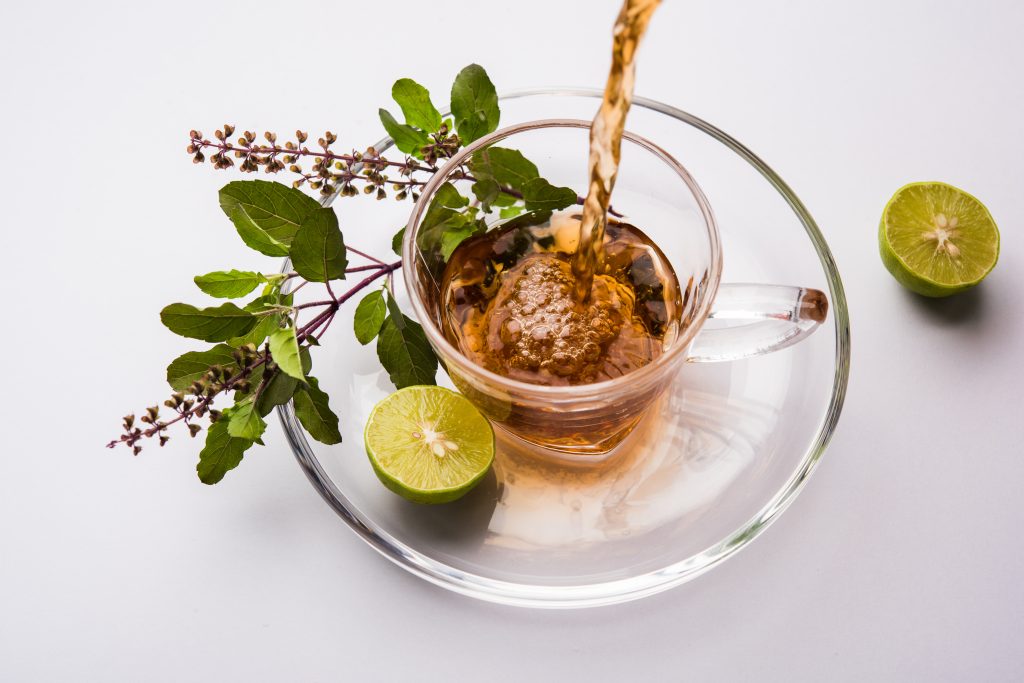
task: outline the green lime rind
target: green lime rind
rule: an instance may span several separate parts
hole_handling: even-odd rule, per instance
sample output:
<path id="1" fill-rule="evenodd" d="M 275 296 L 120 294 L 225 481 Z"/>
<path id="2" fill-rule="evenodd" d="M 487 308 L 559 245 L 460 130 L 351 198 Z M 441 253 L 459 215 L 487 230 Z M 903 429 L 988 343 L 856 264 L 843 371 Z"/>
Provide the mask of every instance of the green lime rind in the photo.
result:
<path id="1" fill-rule="evenodd" d="M 998 262 L 1000 238 L 996 223 L 984 205 L 973 195 L 946 183 L 933 181 L 911 183 L 900 188 L 886 204 L 879 226 L 879 250 L 884 265 L 897 281 L 910 290 L 927 297 L 945 297 L 962 292 L 979 284 Z M 925 233 L 935 232 L 937 215 L 957 219 L 958 223 L 949 241 L 957 253 L 955 257 L 948 251 L 935 249 L 938 241 L 926 239 Z"/>
<path id="2" fill-rule="evenodd" d="M 465 495 L 483 479 L 492 465 L 495 448 L 495 438 L 492 425 L 462 394 L 438 386 L 423 385 L 407 387 L 395 392 L 378 403 L 371 412 L 364 430 L 364 440 L 368 457 L 376 475 L 389 490 L 413 502 L 425 504 L 440 504 L 454 501 Z"/>

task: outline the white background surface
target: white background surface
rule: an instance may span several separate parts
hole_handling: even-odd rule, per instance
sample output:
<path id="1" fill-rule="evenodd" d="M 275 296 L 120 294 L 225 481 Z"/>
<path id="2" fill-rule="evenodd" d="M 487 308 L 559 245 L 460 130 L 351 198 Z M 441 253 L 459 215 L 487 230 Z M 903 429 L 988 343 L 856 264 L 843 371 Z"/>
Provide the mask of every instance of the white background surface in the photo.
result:
<path id="1" fill-rule="evenodd" d="M 222 219 L 214 194 L 228 176 L 192 166 L 184 152 L 189 127 L 209 132 L 225 120 L 253 130 L 331 129 L 358 147 L 379 137 L 376 108 L 386 103 L 392 80 L 411 75 L 440 95 L 463 64 L 481 61 L 501 89 L 556 84 L 601 85 L 617 1 L 582 2 L 211 2 L 119 3 L 4 2 L 0 8 L 1 240 L 6 262 L 7 303 L 0 335 L 5 386 L 0 403 L 0 681 L 768 680 L 1009 680 L 1024 677 L 1020 635 L 1024 620 L 1022 346 L 1024 155 L 1022 5 L 1014 2 L 667 2 L 656 16 L 641 57 L 638 92 L 689 109 L 741 139 L 787 179 L 817 219 L 837 258 L 851 307 L 854 354 L 849 398 L 835 439 L 810 485 L 787 513 L 750 548 L 704 577 L 670 592 L 625 606 L 559 613 L 499 607 L 450 594 L 408 575 L 372 552 L 319 500 L 292 459 L 275 420 L 262 448 L 214 489 L 194 479 L 196 445 L 181 437 L 138 458 L 101 447 L 117 430 L 119 416 L 165 395 L 162 369 L 183 343 L 162 329 L 155 312 L 168 301 L 195 298 L 189 276 L 246 259 Z M 985 201 L 1003 230 L 1002 260 L 981 289 L 954 300 L 925 302 L 899 289 L 877 259 L 876 228 L 884 202 L 904 182 L 937 178 L 962 186 Z"/>

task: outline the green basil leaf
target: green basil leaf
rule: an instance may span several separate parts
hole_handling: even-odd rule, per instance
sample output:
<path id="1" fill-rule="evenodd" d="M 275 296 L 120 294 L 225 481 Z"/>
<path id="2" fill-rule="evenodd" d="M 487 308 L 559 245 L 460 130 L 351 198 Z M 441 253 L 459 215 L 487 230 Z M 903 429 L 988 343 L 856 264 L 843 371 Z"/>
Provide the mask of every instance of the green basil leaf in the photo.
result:
<path id="1" fill-rule="evenodd" d="M 401 322 L 396 322 L 395 316 L 389 316 L 385 321 L 378 339 L 377 346 L 378 357 L 394 385 L 398 388 L 422 384 L 434 384 L 438 362 L 420 325 L 406 316 L 402 316 Z"/>
<path id="2" fill-rule="evenodd" d="M 308 377 L 308 385 L 299 387 L 293 398 L 295 413 L 300 422 L 309 434 L 318 441 L 325 444 L 334 444 L 341 443 L 342 439 L 338 426 L 339 422 L 338 416 L 330 409 L 327 394 L 320 389 L 316 378 Z"/>
<path id="3" fill-rule="evenodd" d="M 516 205 L 520 201 L 519 197 L 502 192 L 498 196 L 492 203 L 494 206 L 503 207 L 508 207 Z"/>
<path id="4" fill-rule="evenodd" d="M 392 249 L 394 253 L 400 257 L 402 256 L 402 241 L 403 243 L 406 228 L 404 226 L 392 237 Z"/>
<path id="5" fill-rule="evenodd" d="M 182 391 L 186 389 L 194 382 L 201 379 L 212 366 L 235 366 L 236 362 L 232 354 L 234 348 L 225 344 L 219 344 L 206 351 L 194 351 L 185 353 L 174 360 L 168 365 L 166 373 L 167 380 L 173 391 Z"/>
<path id="6" fill-rule="evenodd" d="M 493 146 L 478 151 L 474 153 L 470 162 L 470 168 L 477 179 L 491 179 L 502 185 L 521 191 L 528 182 L 539 177 L 537 166 L 527 159 L 517 150 Z"/>
<path id="7" fill-rule="evenodd" d="M 231 436 L 255 441 L 261 437 L 267 426 L 252 400 L 246 400 L 240 404 L 236 404 L 227 418 L 227 423 L 228 432 Z"/>
<path id="8" fill-rule="evenodd" d="M 228 471 L 235 468 L 241 461 L 246 450 L 252 446 L 252 440 L 231 436 L 228 430 L 230 415 L 223 415 L 208 430 L 204 448 L 200 451 L 197 473 L 201 481 L 206 484 L 214 484 L 220 481 Z"/>
<path id="9" fill-rule="evenodd" d="M 380 108 L 379 113 L 380 119 L 388 135 L 394 139 L 396 147 L 403 152 L 421 158 L 421 149 L 430 143 L 427 134 L 412 127 L 398 122 L 387 110 Z"/>
<path id="10" fill-rule="evenodd" d="M 294 269 L 306 280 L 320 282 L 337 279 L 344 279 L 347 262 L 346 250 L 335 212 L 329 208 L 322 208 L 307 217 L 297 232 L 291 245 L 290 254 Z"/>
<path id="11" fill-rule="evenodd" d="M 577 194 L 573 189 L 566 187 L 556 187 L 543 178 L 536 178 L 527 182 L 522 189 L 527 210 L 559 210 L 575 204 L 577 200 Z"/>
<path id="12" fill-rule="evenodd" d="M 366 345 L 376 337 L 379 332 L 387 313 L 387 307 L 383 290 L 374 290 L 367 295 L 359 302 L 354 315 L 354 329 L 356 338 L 361 344 Z"/>
<path id="13" fill-rule="evenodd" d="M 274 361 L 283 372 L 299 380 L 304 380 L 305 376 L 302 365 L 299 348 L 296 337 L 296 333 L 293 327 L 279 328 L 272 333 L 269 338 L 269 348 Z"/>
<path id="14" fill-rule="evenodd" d="M 485 70 L 480 65 L 472 64 L 465 68 L 457 75 L 451 91 L 451 109 L 457 132 L 463 143 L 467 144 L 497 129 L 500 115 L 497 93 Z"/>
<path id="15" fill-rule="evenodd" d="M 285 404 L 292 398 L 300 384 L 299 380 L 278 370 L 271 376 L 255 404 L 261 416 L 266 416 L 277 406 Z"/>
<path id="16" fill-rule="evenodd" d="M 404 326 L 405 317 L 402 312 L 396 299 L 391 291 L 387 290 L 386 304 L 387 306 L 389 316 L 395 319 L 394 323 L 400 327 Z"/>
<path id="17" fill-rule="evenodd" d="M 431 132 L 438 132 L 442 122 L 441 115 L 432 103 L 427 89 L 411 79 L 403 78 L 395 82 L 392 89 L 392 96 L 401 108 L 407 124 Z"/>
<path id="18" fill-rule="evenodd" d="M 259 317 L 267 317 L 266 312 L 277 306 L 291 306 L 294 298 L 292 294 L 287 294 L 273 293 L 260 296 L 252 300 L 245 305 L 244 310 L 248 311 L 255 314 Z"/>
<path id="19" fill-rule="evenodd" d="M 436 206 L 454 209 L 462 208 L 468 205 L 469 199 L 459 193 L 459 192 L 451 182 L 445 182 L 436 190 L 431 203 L 431 207 Z"/>
<path id="20" fill-rule="evenodd" d="M 264 363 L 253 369 L 247 379 L 249 384 L 248 388 L 244 391 L 236 389 L 233 395 L 233 398 L 236 404 L 240 402 L 246 397 L 254 394 L 260 385 L 267 365 Z"/>
<path id="21" fill-rule="evenodd" d="M 286 256 L 291 241 L 306 215 L 321 208 L 318 202 L 300 190 L 279 183 L 260 180 L 232 181 L 221 189 L 219 195 L 221 208 L 233 223 L 244 242 L 253 249 L 270 256 Z"/>
<path id="22" fill-rule="evenodd" d="M 211 296 L 222 298 L 237 298 L 250 293 L 260 284 L 267 280 L 262 274 L 250 271 L 239 271 L 234 269 L 229 271 L 217 271 L 194 277 L 194 281 L 201 290 Z"/>
<path id="23" fill-rule="evenodd" d="M 161 322 L 173 332 L 182 336 L 213 342 L 224 341 L 245 334 L 257 324 L 257 318 L 252 314 L 239 308 L 234 303 L 225 303 L 220 306 L 200 309 L 190 305 L 181 303 L 175 303 L 167 306 L 160 312 Z"/>
<path id="24" fill-rule="evenodd" d="M 282 295 L 272 294 L 258 297 L 246 305 L 243 309 L 256 315 L 258 322 L 247 334 L 227 340 L 229 345 L 237 348 L 250 343 L 258 346 L 280 325 L 281 315 L 277 313 L 266 313 L 269 306 L 277 304 L 287 306 L 291 306 L 293 295 Z"/>
<path id="25" fill-rule="evenodd" d="M 485 211 L 489 211 L 491 205 L 497 200 L 500 193 L 500 187 L 496 181 L 492 178 L 487 178 L 476 181 L 472 186 L 473 193 L 483 206 Z"/>
<path id="26" fill-rule="evenodd" d="M 421 224 L 419 232 L 420 239 L 426 234 L 434 230 L 460 226 L 466 222 L 466 218 L 461 212 L 441 206 L 430 206 Z"/>
<path id="27" fill-rule="evenodd" d="M 474 223 L 469 223 L 467 225 L 447 230 L 441 235 L 441 254 L 445 261 L 449 260 L 455 249 L 464 241 L 480 232 L 479 226 Z"/>
<path id="28" fill-rule="evenodd" d="M 502 229 L 512 230 L 544 224 L 550 220 L 552 213 L 550 210 L 536 210 L 523 213 L 520 208 L 520 213 L 514 218 L 502 224 Z"/>
<path id="29" fill-rule="evenodd" d="M 426 231 L 444 224 L 462 224 L 462 215 L 456 210 L 468 205 L 469 199 L 461 195 L 451 183 L 446 182 L 440 186 L 432 199 L 421 223 L 420 230 Z"/>

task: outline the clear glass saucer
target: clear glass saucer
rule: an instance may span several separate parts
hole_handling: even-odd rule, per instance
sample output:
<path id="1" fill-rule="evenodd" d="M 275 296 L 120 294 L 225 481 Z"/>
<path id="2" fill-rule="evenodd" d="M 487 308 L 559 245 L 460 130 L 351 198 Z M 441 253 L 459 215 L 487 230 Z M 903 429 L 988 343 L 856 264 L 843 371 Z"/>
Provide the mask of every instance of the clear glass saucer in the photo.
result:
<path id="1" fill-rule="evenodd" d="M 651 100 L 636 97 L 627 128 L 665 148 L 689 170 L 708 197 L 722 233 L 725 281 L 811 286 L 829 292 L 829 319 L 806 341 L 774 354 L 731 363 L 687 365 L 663 400 L 602 465 L 541 461 L 510 439 L 500 439 L 495 468 L 485 482 L 458 503 L 423 507 L 397 497 L 378 483 L 363 449 L 362 427 L 374 404 L 393 390 L 371 346 L 362 348 L 347 329 L 332 331 L 315 354 L 316 373 L 341 419 L 343 444 L 328 447 L 308 439 L 289 404 L 278 410 L 294 454 L 315 488 L 353 530 L 388 559 L 432 583 L 475 598 L 522 606 L 557 608 L 611 604 L 651 595 L 696 577 L 744 547 L 785 510 L 804 485 L 827 446 L 839 416 L 848 381 L 850 350 L 848 314 L 840 276 L 824 239 L 800 200 L 766 164 L 728 135 L 690 114 Z M 544 118 L 591 118 L 601 95 L 597 90 L 553 89 L 514 93 L 501 97 L 502 125 Z M 337 207 L 346 241 L 380 256 L 390 252 L 390 237 L 407 219 L 409 203 L 344 202 Z M 351 307 L 333 325 L 351 328 Z M 438 382 L 451 386 L 441 370 Z M 394 279 L 401 300 L 401 278 Z"/>

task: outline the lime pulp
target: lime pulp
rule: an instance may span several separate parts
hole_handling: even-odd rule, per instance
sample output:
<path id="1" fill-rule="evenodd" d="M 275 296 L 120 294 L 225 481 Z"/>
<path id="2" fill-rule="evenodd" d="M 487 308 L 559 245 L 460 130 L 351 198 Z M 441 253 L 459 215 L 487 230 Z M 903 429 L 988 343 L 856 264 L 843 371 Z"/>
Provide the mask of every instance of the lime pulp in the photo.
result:
<path id="1" fill-rule="evenodd" d="M 495 443 L 493 428 L 484 416 L 463 395 L 441 387 L 425 385 L 405 388 L 395 392 L 378 403 L 371 412 L 364 431 L 365 446 L 374 471 L 385 486 L 408 500 L 430 504 L 450 502 L 463 496 L 483 478 L 493 462 Z"/>
<path id="2" fill-rule="evenodd" d="M 951 185 L 939 182 L 920 182 L 906 185 L 896 192 L 885 207 L 879 227 L 879 247 L 883 262 L 891 274 L 904 286 L 924 296 L 943 297 L 964 291 L 980 283 L 998 261 L 1000 238 L 996 224 L 986 207 L 972 195 Z"/>

